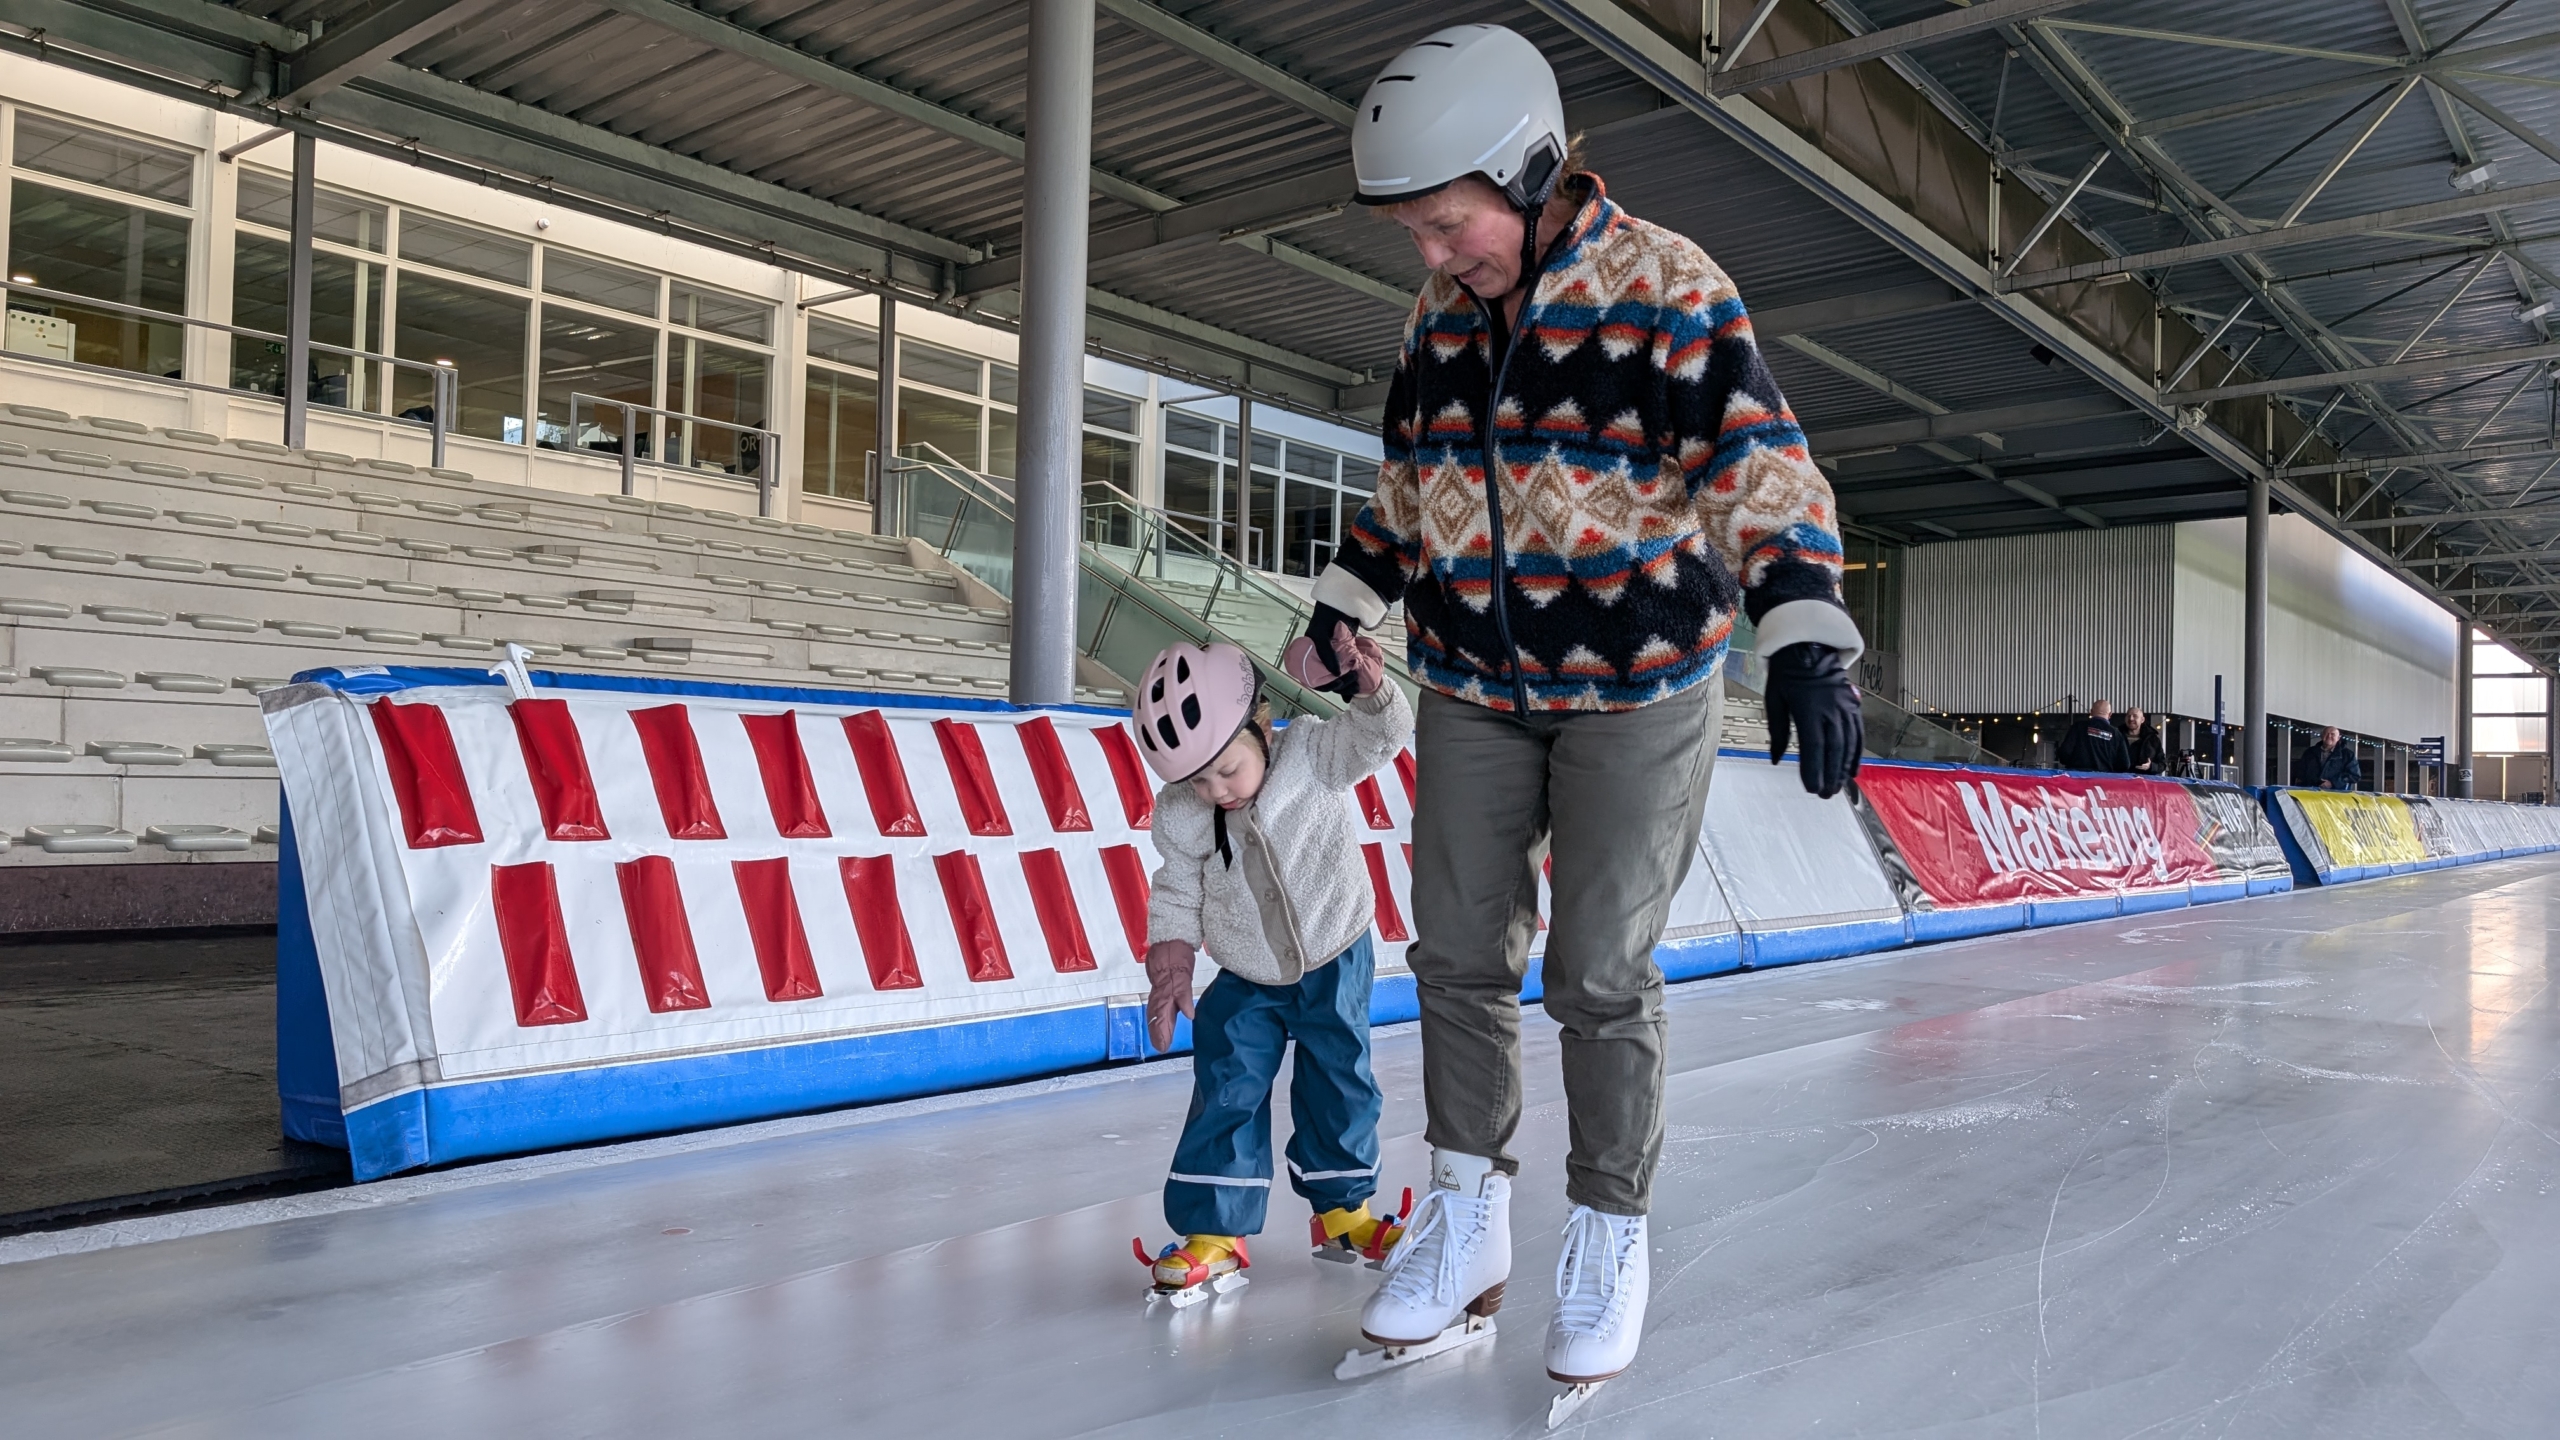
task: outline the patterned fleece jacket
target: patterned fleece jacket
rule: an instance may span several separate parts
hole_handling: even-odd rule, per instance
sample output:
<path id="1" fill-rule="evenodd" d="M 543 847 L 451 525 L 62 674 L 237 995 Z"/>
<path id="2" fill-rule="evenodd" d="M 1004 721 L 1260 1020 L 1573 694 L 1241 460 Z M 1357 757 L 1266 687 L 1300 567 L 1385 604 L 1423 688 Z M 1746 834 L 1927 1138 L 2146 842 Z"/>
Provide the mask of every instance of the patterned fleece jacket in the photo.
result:
<path id="1" fill-rule="evenodd" d="M 1315 586 L 1314 598 L 1375 627 L 1398 598 L 1405 602 L 1412 674 L 1435 690 L 1498 710 L 1628 710 L 1677 693 L 1717 674 L 1739 602 L 1756 625 L 1759 654 L 1811 640 L 1856 656 L 1863 644 L 1838 595 L 1842 557 L 1830 489 L 1758 348 L 1735 286 L 1691 240 L 1633 217 L 1608 200 L 1597 175 L 1575 174 L 1582 208 L 1552 250 L 1504 358 L 1489 309 L 1448 276 L 1434 272 L 1418 298 L 1386 404 L 1379 485 Z"/>

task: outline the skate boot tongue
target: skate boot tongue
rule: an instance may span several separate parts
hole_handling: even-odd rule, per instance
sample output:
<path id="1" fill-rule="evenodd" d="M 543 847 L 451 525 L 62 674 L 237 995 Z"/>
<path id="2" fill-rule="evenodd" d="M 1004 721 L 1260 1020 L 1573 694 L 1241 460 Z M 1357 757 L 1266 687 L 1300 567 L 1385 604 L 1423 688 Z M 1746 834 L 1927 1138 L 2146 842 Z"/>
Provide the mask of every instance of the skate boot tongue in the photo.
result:
<path id="1" fill-rule="evenodd" d="M 1487 1193 L 1489 1177 L 1497 1173 L 1492 1159 L 1436 1149 L 1433 1153 L 1433 1189 L 1456 1192 L 1469 1197 L 1480 1197 Z"/>

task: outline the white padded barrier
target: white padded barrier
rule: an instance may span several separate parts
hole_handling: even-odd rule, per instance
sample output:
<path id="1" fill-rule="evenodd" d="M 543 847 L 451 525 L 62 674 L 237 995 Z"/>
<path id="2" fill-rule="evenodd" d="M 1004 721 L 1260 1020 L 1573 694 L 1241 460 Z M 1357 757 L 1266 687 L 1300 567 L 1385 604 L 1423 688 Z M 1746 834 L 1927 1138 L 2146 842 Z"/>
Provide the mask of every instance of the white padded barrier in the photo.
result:
<path id="1" fill-rule="evenodd" d="M 1739 932 L 1741 962 L 1759 967 L 1860 953 L 1902 944 L 1906 933 L 1901 906 L 1853 807 L 1844 798 L 1823 801 L 1805 793 L 1793 762 L 1772 766 L 1765 752 L 1727 751 L 1720 756 L 1712 782 L 1702 836 L 1705 855 Z"/>

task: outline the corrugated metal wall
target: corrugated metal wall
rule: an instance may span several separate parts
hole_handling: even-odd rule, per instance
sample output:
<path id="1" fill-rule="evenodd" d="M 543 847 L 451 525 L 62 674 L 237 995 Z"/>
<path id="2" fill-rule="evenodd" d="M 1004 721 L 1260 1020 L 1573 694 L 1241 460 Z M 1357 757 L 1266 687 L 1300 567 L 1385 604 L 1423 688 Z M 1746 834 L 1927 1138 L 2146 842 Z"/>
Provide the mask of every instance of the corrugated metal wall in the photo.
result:
<path id="1" fill-rule="evenodd" d="M 2055 705 L 2068 694 L 2083 708 L 2096 697 L 2163 711 L 2170 703 L 2175 527 L 2158 525 L 1953 542 L 1913 547 L 1903 561 L 1902 682 L 1918 705 L 1962 713 L 2021 713 Z"/>

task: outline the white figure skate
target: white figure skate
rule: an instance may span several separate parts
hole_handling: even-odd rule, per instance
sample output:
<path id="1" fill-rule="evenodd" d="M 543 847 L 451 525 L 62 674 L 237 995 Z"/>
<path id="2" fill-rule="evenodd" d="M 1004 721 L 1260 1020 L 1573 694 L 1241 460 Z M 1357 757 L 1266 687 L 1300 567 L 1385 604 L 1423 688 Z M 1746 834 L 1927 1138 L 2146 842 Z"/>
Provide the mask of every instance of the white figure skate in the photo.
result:
<path id="1" fill-rule="evenodd" d="M 1606 1383 L 1632 1366 L 1640 1341 L 1649 1295 L 1649 1246 L 1646 1216 L 1615 1216 L 1578 1205 L 1568 1220 L 1555 1278 L 1559 1303 L 1546 1341 L 1546 1363 L 1550 1377 L 1570 1387 L 1552 1401 L 1546 1426 L 1555 1430 Z"/>
<path id="2" fill-rule="evenodd" d="M 1348 1351 L 1334 1374 L 1345 1381 L 1413 1363 L 1491 1337 L 1510 1269 L 1509 1177 L 1495 1170 L 1489 1159 L 1435 1150 L 1432 1186 L 1410 1217 L 1403 1236 L 1384 1261 L 1385 1280 L 1362 1311 L 1361 1333 L 1379 1349 Z"/>

